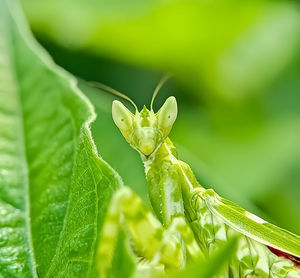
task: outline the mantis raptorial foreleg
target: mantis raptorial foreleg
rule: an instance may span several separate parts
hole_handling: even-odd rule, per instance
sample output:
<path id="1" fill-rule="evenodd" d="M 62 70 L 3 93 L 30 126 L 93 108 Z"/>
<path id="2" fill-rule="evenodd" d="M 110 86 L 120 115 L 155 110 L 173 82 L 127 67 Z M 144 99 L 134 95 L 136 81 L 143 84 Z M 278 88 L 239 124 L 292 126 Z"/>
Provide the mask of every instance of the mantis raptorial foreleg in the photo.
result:
<path id="1" fill-rule="evenodd" d="M 165 229 L 162 224 L 158 221 L 148 208 L 142 202 L 142 201 L 133 191 L 126 187 L 118 190 L 114 196 L 108 210 L 101 235 L 101 240 L 98 251 L 98 256 L 101 263 L 100 271 L 103 277 L 111 265 L 112 257 L 120 229 L 123 227 L 131 239 L 132 246 L 137 256 L 146 260 L 149 267 L 176 268 L 180 269 L 184 267 L 186 262 L 186 255 L 194 259 L 198 259 L 202 254 L 195 240 L 193 233 L 183 218 L 179 217 L 175 218 L 168 229 Z M 185 245 L 187 250 L 187 255 L 185 251 Z"/>

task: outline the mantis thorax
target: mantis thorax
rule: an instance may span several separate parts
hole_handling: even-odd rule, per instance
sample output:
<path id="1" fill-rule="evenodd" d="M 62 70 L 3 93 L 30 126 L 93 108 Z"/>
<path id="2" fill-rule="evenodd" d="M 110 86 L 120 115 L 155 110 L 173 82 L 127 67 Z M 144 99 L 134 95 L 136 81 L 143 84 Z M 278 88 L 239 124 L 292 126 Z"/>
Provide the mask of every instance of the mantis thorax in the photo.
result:
<path id="1" fill-rule="evenodd" d="M 112 115 L 115 123 L 128 143 L 143 155 L 147 157 L 153 153 L 165 140 L 170 132 L 177 116 L 177 105 L 175 97 L 169 97 L 156 114 L 151 107 L 150 111 L 145 105 L 141 111 L 136 110 L 135 114 L 132 113 L 119 101 L 114 100 L 112 108 Z"/>

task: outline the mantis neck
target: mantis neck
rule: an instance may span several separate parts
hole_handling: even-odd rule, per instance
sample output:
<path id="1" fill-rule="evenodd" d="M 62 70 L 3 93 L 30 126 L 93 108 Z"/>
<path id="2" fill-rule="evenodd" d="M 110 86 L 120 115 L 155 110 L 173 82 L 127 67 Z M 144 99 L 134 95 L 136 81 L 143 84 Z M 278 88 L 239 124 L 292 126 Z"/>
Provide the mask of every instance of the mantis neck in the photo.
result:
<path id="1" fill-rule="evenodd" d="M 142 157 L 144 163 L 148 187 L 149 196 L 154 212 L 163 224 L 164 226 L 168 227 L 171 223 L 173 218 L 179 216 L 184 216 L 184 205 L 183 198 L 190 195 L 189 193 L 196 187 L 200 186 L 197 182 L 191 171 L 186 173 L 186 164 L 177 159 L 176 149 L 168 137 L 163 144 L 148 158 Z M 190 175 L 193 178 L 190 180 Z"/>

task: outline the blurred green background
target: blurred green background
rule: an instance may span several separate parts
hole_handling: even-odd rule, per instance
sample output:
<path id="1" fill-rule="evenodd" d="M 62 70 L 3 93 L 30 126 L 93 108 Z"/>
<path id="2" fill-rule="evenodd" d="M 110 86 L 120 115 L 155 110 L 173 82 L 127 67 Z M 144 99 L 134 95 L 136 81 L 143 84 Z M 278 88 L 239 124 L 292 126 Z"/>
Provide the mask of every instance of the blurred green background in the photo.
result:
<path id="1" fill-rule="evenodd" d="M 114 97 L 89 86 L 83 80 L 102 82 L 130 96 L 140 108 L 145 104 L 149 105 L 153 90 L 164 72 L 171 72 L 175 76 L 162 89 L 155 103 L 157 110 L 168 95 L 175 95 L 179 105 L 179 115 L 170 136 L 177 146 L 181 159 L 189 163 L 200 181 L 206 187 L 212 187 L 222 196 L 230 199 L 275 224 L 300 234 L 300 30 L 300 6 L 297 1 L 274 1 L 196 0 L 192 1 L 148 0 L 21 0 L 22 4 L 35 35 L 57 63 L 78 77 L 81 88 L 95 106 L 98 117 L 92 128 L 99 152 L 109 164 L 117 170 L 127 184 L 147 200 L 147 192 L 143 167 L 138 154 L 127 145 L 111 119 L 111 103 Z"/>

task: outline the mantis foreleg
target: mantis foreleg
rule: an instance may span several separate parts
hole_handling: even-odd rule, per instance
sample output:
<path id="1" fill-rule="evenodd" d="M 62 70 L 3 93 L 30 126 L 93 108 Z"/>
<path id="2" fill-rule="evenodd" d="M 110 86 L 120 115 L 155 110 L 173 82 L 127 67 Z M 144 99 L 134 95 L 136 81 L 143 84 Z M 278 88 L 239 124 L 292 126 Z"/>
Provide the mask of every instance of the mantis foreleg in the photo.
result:
<path id="1" fill-rule="evenodd" d="M 102 231 L 98 252 L 98 256 L 100 264 L 100 270 L 103 278 L 111 266 L 112 260 L 112 255 L 115 249 L 119 231 L 123 227 L 129 237 L 132 239 L 131 244 L 136 256 L 145 259 L 150 267 L 173 268 L 184 268 L 186 261 L 186 255 L 194 259 L 199 258 L 202 254 L 195 240 L 193 233 L 183 218 L 175 218 L 168 229 L 164 228 L 163 226 L 143 203 L 141 199 L 132 191 L 129 188 L 125 187 L 117 191 L 114 195 L 108 210 Z"/>

